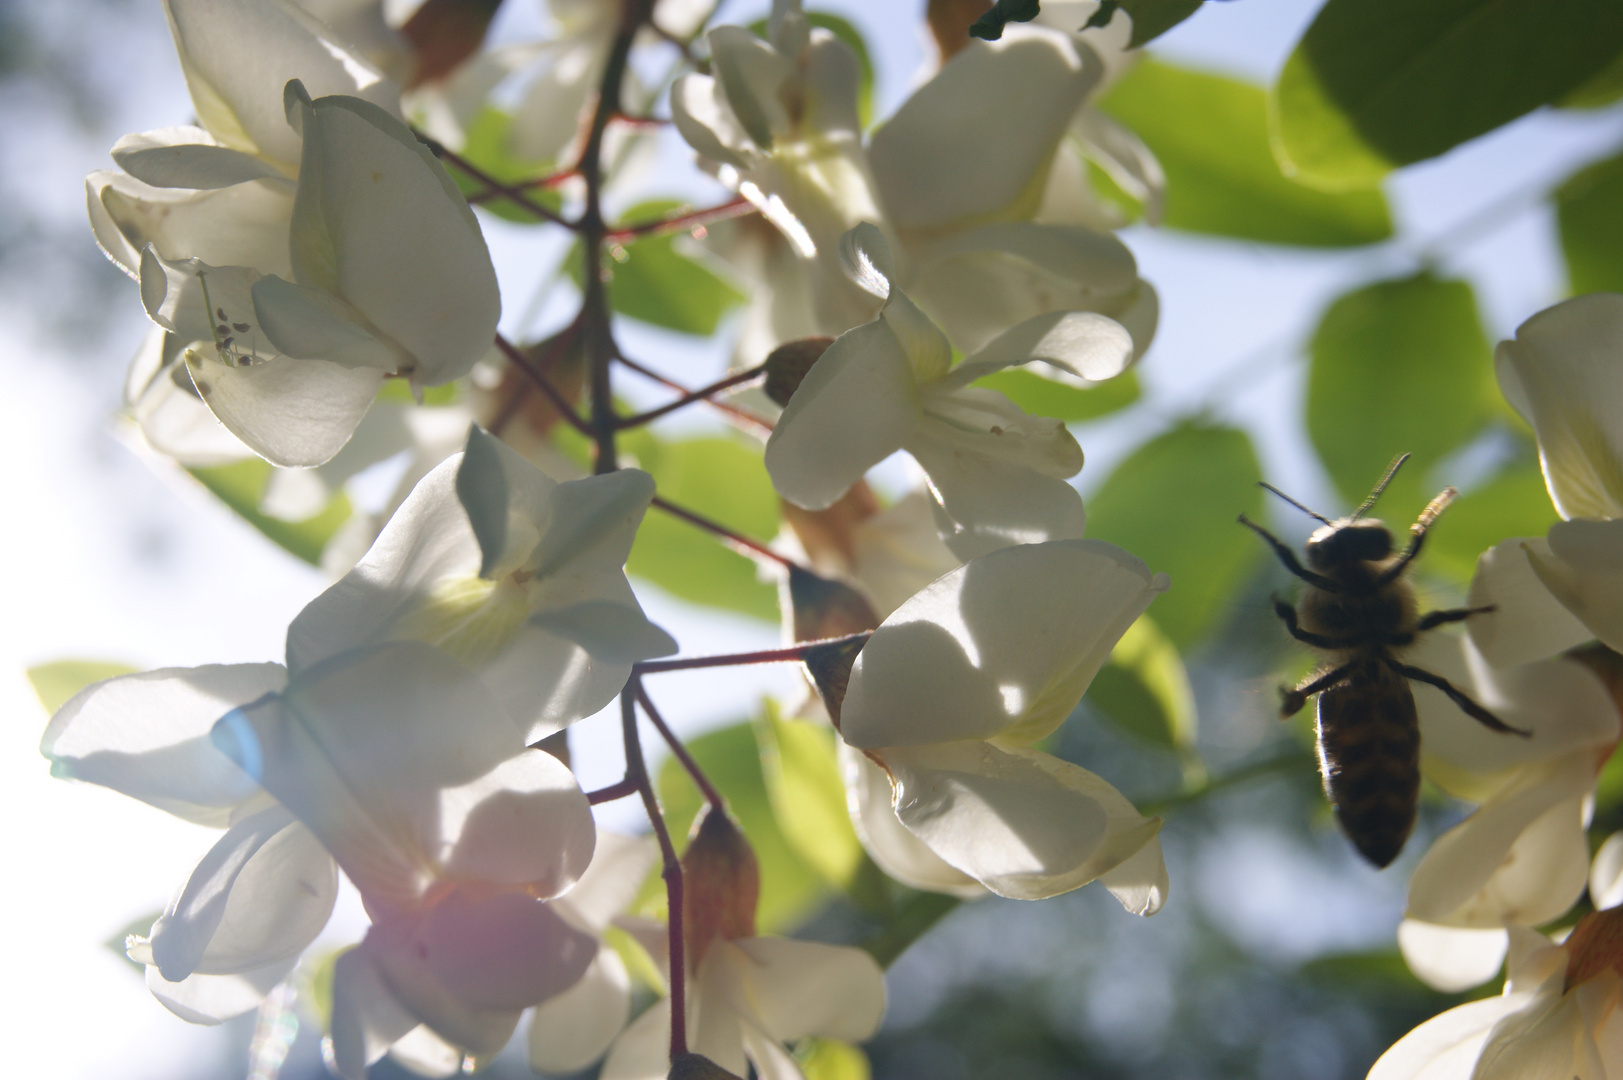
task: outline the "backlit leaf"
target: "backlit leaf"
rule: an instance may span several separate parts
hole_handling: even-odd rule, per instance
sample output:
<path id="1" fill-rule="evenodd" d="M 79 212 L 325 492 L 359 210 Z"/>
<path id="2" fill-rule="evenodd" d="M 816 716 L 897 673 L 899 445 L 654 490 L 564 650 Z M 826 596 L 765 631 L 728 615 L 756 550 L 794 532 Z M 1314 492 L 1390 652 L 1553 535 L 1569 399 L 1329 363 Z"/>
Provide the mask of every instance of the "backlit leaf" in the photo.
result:
<path id="1" fill-rule="evenodd" d="M 322 552 L 335 533 L 352 514 L 351 503 L 342 491 L 335 493 L 319 513 L 302 521 L 288 522 L 264 513 L 259 508 L 265 488 L 270 479 L 273 467 L 263 459 L 253 458 L 220 466 L 192 468 L 188 471 L 213 494 L 266 537 L 295 556 L 313 565 L 319 565 Z"/>

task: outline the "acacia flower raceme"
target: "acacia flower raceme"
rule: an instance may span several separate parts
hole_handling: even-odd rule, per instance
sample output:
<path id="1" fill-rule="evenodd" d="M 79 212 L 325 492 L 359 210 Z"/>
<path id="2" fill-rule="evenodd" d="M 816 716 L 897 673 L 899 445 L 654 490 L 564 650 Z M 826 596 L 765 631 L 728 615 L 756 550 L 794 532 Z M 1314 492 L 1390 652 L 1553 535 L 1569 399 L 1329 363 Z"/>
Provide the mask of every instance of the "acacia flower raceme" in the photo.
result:
<path id="1" fill-rule="evenodd" d="M 1057 729 L 1073 711 L 1117 640 L 1169 583 L 1132 555 L 1103 541 L 1072 540 L 1010 547 L 970 561 L 925 588 L 889 616 L 858 653 L 843 701 L 831 709 L 845 743 L 862 752 L 889 778 L 894 815 L 904 829 L 962 877 L 949 881 L 938 867 L 910 859 L 911 875 L 962 891 L 970 879 L 1001 895 L 1028 900 L 1054 896 L 1100 878 L 1129 911 L 1149 915 L 1160 909 L 1168 889 L 1155 818 L 1145 818 L 1113 787 L 1095 774 L 1031 747 Z"/>
<path id="2" fill-rule="evenodd" d="M 675 652 L 675 641 L 645 618 L 622 568 L 655 487 L 648 474 L 631 469 L 559 484 L 479 428 L 471 428 L 466 451 L 439 464 L 419 483 L 354 569 L 306 607 L 288 628 L 288 660 L 294 674 L 358 645 L 394 640 L 430 641 L 480 672 L 530 743 L 600 709 L 620 691 L 634 661 Z"/>
<path id="3" fill-rule="evenodd" d="M 1117 375 L 1132 359 L 1132 342 L 1113 320 L 1088 312 L 1056 312 L 1035 317 L 1012 328 L 954 367 L 949 341 L 894 283 L 896 277 L 888 243 L 876 227 L 863 223 L 842 238 L 841 256 L 853 278 L 886 299 L 877 318 L 838 337 L 817 359 L 794 392 L 766 445 L 765 464 L 779 493 L 801 507 L 820 510 L 836 501 L 871 467 L 898 449 L 908 450 L 924 468 L 941 507 L 941 537 L 959 558 L 970 558 L 1009 544 L 1081 537 L 1084 519 L 1080 495 L 1064 480 L 1082 467 L 1082 452 L 1061 421 L 1030 416 L 999 392 L 970 385 L 984 374 L 1035 361 L 1089 380 Z"/>
<path id="4" fill-rule="evenodd" d="M 1503 395 L 1535 429 L 1547 488 L 1562 521 L 1551 527 L 1545 542 L 1529 541 L 1526 549 L 1539 579 L 1598 638 L 1614 650 L 1623 649 L 1623 383 L 1616 375 L 1623 353 L 1623 294 L 1599 293 L 1575 297 L 1539 313 L 1519 326 L 1515 340 L 1500 342 L 1495 358 Z"/>

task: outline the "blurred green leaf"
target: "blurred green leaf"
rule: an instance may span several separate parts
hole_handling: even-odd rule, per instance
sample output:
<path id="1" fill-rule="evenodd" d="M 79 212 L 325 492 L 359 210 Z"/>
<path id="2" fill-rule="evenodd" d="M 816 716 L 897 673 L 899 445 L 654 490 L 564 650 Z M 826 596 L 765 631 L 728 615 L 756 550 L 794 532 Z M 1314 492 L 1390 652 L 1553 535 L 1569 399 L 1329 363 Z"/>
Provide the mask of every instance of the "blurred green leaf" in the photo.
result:
<path id="1" fill-rule="evenodd" d="M 767 701 L 754 723 L 765 785 L 781 832 L 805 862 L 833 887 L 849 891 L 866 855 L 847 814 L 845 788 L 835 750 L 836 736 L 831 728 L 813 722 L 782 719 L 774 702 Z"/>
<path id="2" fill-rule="evenodd" d="M 705 734 L 686 742 L 688 750 L 725 799 L 730 810 L 755 851 L 760 871 L 761 890 L 757 918 L 758 931 L 764 935 L 788 931 L 811 912 L 827 892 L 820 875 L 805 862 L 780 829 L 765 785 L 759 751 L 752 725 L 744 722 Z M 677 849 L 686 850 L 687 833 L 702 804 L 702 797 L 678 761 L 668 757 L 659 768 L 657 787 Z"/>
<path id="3" fill-rule="evenodd" d="M 36 695 L 48 714 L 53 714 L 81 690 L 93 683 L 120 675 L 135 673 L 138 669 L 119 662 L 92 660 L 60 660 L 28 668 L 26 675 Z"/>
<path id="4" fill-rule="evenodd" d="M 1474 574 L 1477 558 L 1490 547 L 1512 536 L 1543 536 L 1559 518 L 1551 502 L 1536 460 L 1530 459 L 1511 466 L 1490 481 L 1462 494 L 1427 535 L 1426 549 L 1422 560 L 1425 571 L 1445 574 L 1463 585 Z"/>
<path id="5" fill-rule="evenodd" d="M 1186 421 L 1147 443 L 1124 460 L 1087 502 L 1087 535 L 1115 543 L 1146 561 L 1152 571 L 1168 572 L 1173 587 L 1154 601 L 1149 612 L 1169 640 L 1184 650 L 1199 640 L 1229 608 L 1233 597 L 1262 553 L 1255 537 L 1234 523 L 1240 512 L 1255 517 L 1261 508 L 1260 466 L 1248 435 L 1238 429 Z"/>
<path id="6" fill-rule="evenodd" d="M 855 25 L 840 15 L 814 10 L 805 12 L 807 21 L 811 26 L 826 29 L 850 48 L 855 55 L 859 65 L 860 77 L 857 103 L 859 121 L 864 130 L 871 124 L 874 71 L 871 54 L 864 37 Z M 747 28 L 764 39 L 768 36 L 768 20 L 763 18 L 749 23 Z"/>
<path id="7" fill-rule="evenodd" d="M 295 556 L 313 565 L 319 565 L 322 552 L 335 533 L 351 515 L 351 504 L 342 490 L 332 496 L 321 512 L 303 521 L 287 522 L 264 513 L 258 508 L 274 467 L 262 459 L 253 458 L 220 466 L 193 468 L 188 471 L 214 495 L 269 539 Z"/>
<path id="8" fill-rule="evenodd" d="M 1555 103 L 1560 108 L 1585 110 L 1606 107 L 1623 97 L 1623 53 L 1619 53 L 1612 62 L 1588 80 Z"/>
<path id="9" fill-rule="evenodd" d="M 1603 291 L 1623 292 L 1623 154 L 1593 164 L 1577 172 L 1560 186 L 1554 196 L 1561 244 L 1567 267 L 1571 291 L 1575 294 Z"/>
<path id="10" fill-rule="evenodd" d="M 707 437 L 665 442 L 643 428 L 624 439 L 621 449 L 654 477 L 660 496 L 752 539 L 770 539 L 778 529 L 778 501 L 758 451 L 733 438 Z M 729 549 L 712 534 L 652 507 L 638 532 L 627 565 L 628 572 L 652 582 L 683 600 L 771 620 L 778 619 L 777 587 L 758 579 L 755 562 Z"/>
<path id="11" fill-rule="evenodd" d="M 1118 8 L 1126 10 L 1132 19 L 1132 34 L 1129 43 L 1130 47 L 1137 48 L 1158 37 L 1194 14 L 1202 6 L 1202 0 L 1102 0 L 1101 4 L 1084 27 L 1107 26 Z"/>
<path id="12" fill-rule="evenodd" d="M 331 1029 L 333 1001 L 333 987 L 336 964 L 341 957 L 356 946 L 351 945 L 328 950 L 320 955 L 312 964 L 308 958 L 300 964 L 296 975 L 298 996 L 303 1007 L 318 1018 L 321 1030 L 326 1031 Z"/>
<path id="13" fill-rule="evenodd" d="M 682 232 L 647 237 L 611 247 L 604 261 L 610 307 L 619 314 L 682 333 L 704 337 L 712 336 L 726 312 L 744 301 L 745 296 L 710 267 L 711 258 Z M 653 200 L 632 208 L 623 216 L 622 227 L 659 221 L 683 209 L 685 204 L 672 200 Z M 583 259 L 578 244 L 566 258 L 566 269 L 578 288 L 583 281 Z"/>
<path id="14" fill-rule="evenodd" d="M 502 184 L 516 187 L 554 172 L 553 162 L 525 162 L 512 156 L 510 132 L 514 117 L 510 114 L 486 103 L 475 115 L 466 132 L 465 144 L 459 155 L 467 161 Z M 544 224 L 547 220 L 522 204 L 501 196 L 493 196 L 477 204 L 487 211 L 505 220 L 521 224 Z M 465 197 L 471 197 L 487 190 L 484 184 L 447 161 L 447 170 Z M 525 194 L 536 203 L 556 212 L 562 208 L 561 196 L 556 190 L 538 187 L 527 188 Z"/>
<path id="15" fill-rule="evenodd" d="M 839 1040 L 821 1037 L 814 1037 L 804 1041 L 798 1049 L 797 1056 L 805 1080 L 871 1080 L 871 1067 L 868 1058 L 861 1048 Z"/>
<path id="16" fill-rule="evenodd" d="M 1568 94 L 1605 68 L 1623 48 L 1623 7 L 1614 0 L 1571 0 L 1553 5 L 1519 0 L 1327 0 L 1285 65 L 1271 100 L 1275 149 L 1287 171 L 1305 182 L 1334 189 L 1375 186 L 1390 168 L 1430 158 Z"/>
<path id="17" fill-rule="evenodd" d="M 1407 452 L 1413 455 L 1381 500 L 1385 518 L 1411 521 L 1433 494 L 1429 473 L 1438 462 L 1479 434 L 1500 408 L 1490 351 L 1470 284 L 1423 275 L 1372 284 L 1342 295 L 1327 308 L 1311 340 L 1306 419 L 1310 439 L 1341 494 L 1355 505 L 1367 495 L 1396 455 Z"/>
<path id="18" fill-rule="evenodd" d="M 146 937 L 150 934 L 151 928 L 162 914 L 162 910 L 151 912 L 132 920 L 107 938 L 102 944 L 137 972 L 144 972 L 146 966 L 131 959 L 127 952 L 127 939 L 131 937 Z"/>
<path id="19" fill-rule="evenodd" d="M 380 404 L 394 404 L 410 406 L 418 404 L 414 398 L 408 380 L 401 378 L 392 378 L 385 381 L 374 401 Z M 444 406 L 458 403 L 462 398 L 461 382 L 454 381 L 440 386 L 424 388 L 422 404 L 426 406 Z"/>
<path id="20" fill-rule="evenodd" d="M 1068 385 L 1039 375 L 1023 368 L 1009 368 L 978 379 L 974 385 L 1001 392 L 1028 413 L 1074 422 L 1091 420 L 1113 413 L 1137 401 L 1141 395 L 1136 373 L 1130 370 L 1114 378 L 1085 389 Z"/>
<path id="21" fill-rule="evenodd" d="M 1134 66 L 1101 100 L 1098 107 L 1130 127 L 1150 147 L 1166 173 L 1167 187 L 1163 223 L 1172 228 L 1227 237 L 1306 246 L 1343 246 L 1375 243 L 1392 235 L 1392 223 L 1384 196 L 1376 190 L 1333 194 L 1296 183 L 1282 174 L 1269 145 L 1266 92 L 1260 87 L 1228 77 L 1184 69 L 1149 58 Z"/>
<path id="22" fill-rule="evenodd" d="M 907 898 L 895 906 L 881 931 L 859 944 L 883 967 L 888 967 L 915 942 L 944 917 L 959 906 L 963 901 L 953 896 L 930 892 L 907 890 Z"/>
<path id="23" fill-rule="evenodd" d="M 1175 751 L 1194 745 L 1197 723 L 1194 698 L 1180 652 L 1147 615 L 1136 621 L 1115 646 L 1109 662 L 1100 671 L 1087 691 L 1086 701 L 1125 730 L 1151 744 Z"/>

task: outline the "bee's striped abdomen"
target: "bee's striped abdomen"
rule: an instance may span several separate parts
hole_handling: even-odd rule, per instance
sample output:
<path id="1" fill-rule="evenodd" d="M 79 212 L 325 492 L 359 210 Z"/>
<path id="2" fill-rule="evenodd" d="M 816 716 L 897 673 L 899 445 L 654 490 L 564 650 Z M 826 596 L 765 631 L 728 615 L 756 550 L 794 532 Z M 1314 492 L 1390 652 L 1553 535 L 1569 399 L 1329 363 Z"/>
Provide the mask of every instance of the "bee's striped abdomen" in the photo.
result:
<path id="1" fill-rule="evenodd" d="M 1320 693 L 1318 705 L 1318 744 L 1325 792 L 1345 833 L 1363 855 L 1379 868 L 1390 864 L 1402 849 L 1415 823 L 1419 786 L 1419 732 L 1413 696 L 1406 679 L 1373 657 L 1356 666 L 1345 681 Z"/>

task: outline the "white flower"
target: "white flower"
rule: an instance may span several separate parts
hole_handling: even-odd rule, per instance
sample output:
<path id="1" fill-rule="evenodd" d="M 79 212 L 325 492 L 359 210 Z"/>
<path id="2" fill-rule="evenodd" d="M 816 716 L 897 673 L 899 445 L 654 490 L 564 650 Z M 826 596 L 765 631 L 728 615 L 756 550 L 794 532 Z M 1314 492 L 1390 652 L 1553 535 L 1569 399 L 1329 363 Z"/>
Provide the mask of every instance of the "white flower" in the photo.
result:
<path id="1" fill-rule="evenodd" d="M 1496 360 L 1500 386 L 1506 398 L 1533 426 L 1538 439 L 1541 463 L 1551 497 L 1564 520 L 1549 530 L 1547 547 L 1529 545 L 1529 555 L 1540 580 L 1593 634 L 1615 650 L 1623 646 L 1623 379 L 1618 376 L 1618 363 L 1623 354 L 1623 294 L 1599 293 L 1577 297 L 1539 313 L 1519 326 L 1515 340 L 1499 343 Z"/>
<path id="2" fill-rule="evenodd" d="M 1082 468 L 1082 452 L 1061 421 L 1029 416 L 998 392 L 969 385 L 984 374 L 1037 360 L 1087 380 L 1118 374 L 1131 359 L 1132 344 L 1120 326 L 1102 316 L 1081 312 L 1055 312 L 1022 322 L 953 368 L 948 340 L 898 287 L 887 243 L 876 227 L 863 223 L 842 239 L 842 254 L 852 275 L 886 298 L 878 318 L 841 335 L 812 366 L 789 401 L 766 446 L 765 463 L 779 493 L 804 508 L 827 508 L 871 467 L 898 449 L 907 449 L 925 469 L 944 512 L 942 538 L 959 558 L 970 558 L 1008 544 L 1080 537 L 1084 525 L 1080 496 L 1063 480 Z"/>
<path id="3" fill-rule="evenodd" d="M 858 655 L 838 718 L 842 738 L 889 774 L 895 815 L 906 829 L 951 868 L 1002 895 L 1029 900 L 1053 896 L 1100 878 L 1131 912 L 1150 915 L 1163 904 L 1168 884 L 1157 837 L 1161 821 L 1142 817 L 1121 794 L 1098 776 L 1030 747 L 1057 729 L 1074 709 L 1119 637 L 1169 583 L 1131 555 L 1102 541 L 1072 540 L 1007 548 L 971 561 L 928 586 L 887 618 Z"/>
<path id="4" fill-rule="evenodd" d="M 675 651 L 675 643 L 644 617 L 622 568 L 654 488 L 649 475 L 632 469 L 563 483 L 553 481 L 499 441 L 476 428 L 469 431 L 469 452 L 442 461 L 420 482 L 354 569 L 305 608 L 288 629 L 289 668 L 296 674 L 358 645 L 393 640 L 425 640 L 477 669 L 530 743 L 600 709 L 620 691 L 634 661 Z"/>

